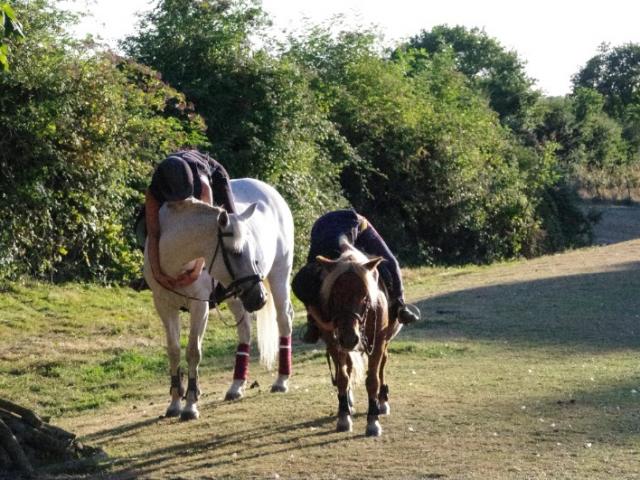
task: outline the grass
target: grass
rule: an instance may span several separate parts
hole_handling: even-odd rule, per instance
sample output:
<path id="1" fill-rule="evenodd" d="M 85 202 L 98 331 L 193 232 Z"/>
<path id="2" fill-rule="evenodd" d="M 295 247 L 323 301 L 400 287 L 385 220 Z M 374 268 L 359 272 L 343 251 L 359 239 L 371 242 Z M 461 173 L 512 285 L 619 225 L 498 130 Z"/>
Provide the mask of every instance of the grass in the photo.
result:
<path id="1" fill-rule="evenodd" d="M 250 375 L 258 383 L 241 402 L 227 403 L 221 401 L 231 376 L 235 332 L 212 318 L 207 333 L 202 373 L 201 420 L 188 423 L 159 419 L 168 399 L 164 335 L 147 294 L 83 285 L 52 286 L 41 284 L 10 285 L 0 296 L 0 389 L 3 395 L 54 416 L 54 422 L 81 434 L 85 443 L 104 447 L 115 462 L 103 466 L 105 478 L 296 478 L 331 479 L 335 478 L 566 479 L 638 478 L 640 455 L 640 265 L 637 261 L 640 240 L 539 258 L 480 267 L 415 269 L 405 272 L 409 297 L 416 301 L 427 321 L 405 329 L 392 344 L 387 376 L 391 389 L 392 415 L 381 420 L 385 432 L 380 439 L 364 439 L 366 400 L 363 387 L 356 388 L 356 414 L 353 434 L 335 433 L 336 400 L 322 348 L 294 344 L 294 375 L 288 395 L 268 394 L 274 373 L 265 372 L 253 358 Z"/>

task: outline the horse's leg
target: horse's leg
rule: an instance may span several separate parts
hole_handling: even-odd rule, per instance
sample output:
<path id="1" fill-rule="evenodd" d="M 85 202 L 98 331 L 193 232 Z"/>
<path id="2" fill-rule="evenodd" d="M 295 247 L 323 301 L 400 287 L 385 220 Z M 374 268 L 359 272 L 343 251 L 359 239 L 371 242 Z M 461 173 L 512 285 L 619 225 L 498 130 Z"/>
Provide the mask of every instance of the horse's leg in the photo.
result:
<path id="1" fill-rule="evenodd" d="M 180 320 L 179 311 L 175 309 L 156 301 L 156 308 L 165 328 L 167 344 L 167 352 L 169 360 L 169 367 L 171 379 L 170 393 L 171 397 L 171 401 L 165 413 L 165 417 L 175 417 L 180 415 L 182 410 L 181 405 L 181 401 L 184 394 L 184 388 L 182 384 L 182 375 L 180 369 Z"/>
<path id="2" fill-rule="evenodd" d="M 356 414 L 355 405 L 355 400 L 352 386 L 349 384 L 347 391 L 347 397 L 350 413 L 352 415 Z M 346 355 L 347 363 L 347 375 L 349 379 L 351 378 L 353 369 L 353 364 L 351 355 Z"/>
<path id="3" fill-rule="evenodd" d="M 236 320 L 239 343 L 236 352 L 233 381 L 225 396 L 225 400 L 236 400 L 243 397 L 248 373 L 250 354 L 251 328 L 251 316 L 244 308 L 240 300 L 234 299 L 228 300 L 228 305 Z"/>
<path id="4" fill-rule="evenodd" d="M 382 339 L 376 342 L 373 352 L 369 359 L 369 362 L 366 381 L 366 385 L 369 401 L 367 416 L 367 421 L 366 436 L 379 436 L 383 433 L 379 420 L 380 411 L 378 401 L 378 396 L 380 388 L 380 378 L 379 374 L 382 361 L 383 354 L 386 347 L 386 340 Z"/>
<path id="5" fill-rule="evenodd" d="M 186 395 L 186 403 L 181 415 L 181 420 L 190 420 L 199 418 L 199 412 L 197 404 L 200 393 L 198 385 L 198 367 L 201 360 L 202 352 L 202 343 L 208 320 L 208 307 L 205 302 L 197 301 L 192 301 L 190 307 L 190 316 L 191 322 L 186 355 L 188 364 L 188 385 Z"/>
<path id="6" fill-rule="evenodd" d="M 380 390 L 378 395 L 379 407 L 379 411 L 380 415 L 390 415 L 390 408 L 388 394 L 389 396 L 389 389 L 388 385 L 384 382 L 384 371 L 388 357 L 388 350 L 389 349 L 385 348 L 382 357 L 380 367 Z"/>
<path id="7" fill-rule="evenodd" d="M 388 340 L 384 345 L 380 369 L 380 391 L 378 396 L 379 402 L 380 415 L 390 415 L 389 392 L 389 386 L 385 383 L 384 372 L 389 355 L 388 347 L 391 340 L 398 334 L 402 327 L 402 325 L 396 320 L 387 325 L 386 330 L 388 332 L 386 336 Z"/>
<path id="8" fill-rule="evenodd" d="M 268 278 L 276 312 L 276 320 L 278 325 L 279 335 L 279 365 L 278 376 L 276 380 L 272 385 L 271 392 L 288 392 L 288 381 L 291 374 L 292 352 L 292 347 L 291 336 L 292 330 L 293 308 L 290 300 L 289 285 L 289 278 L 290 266 L 286 265 L 282 268 L 275 268 L 270 271 Z"/>
<path id="9" fill-rule="evenodd" d="M 336 366 L 336 384 L 338 391 L 338 418 L 336 427 L 336 431 L 341 432 L 348 432 L 352 431 L 352 425 L 351 410 L 349 405 L 348 392 L 349 388 L 348 359 L 348 355 L 337 350 L 336 346 L 327 346 L 328 350 Z"/>

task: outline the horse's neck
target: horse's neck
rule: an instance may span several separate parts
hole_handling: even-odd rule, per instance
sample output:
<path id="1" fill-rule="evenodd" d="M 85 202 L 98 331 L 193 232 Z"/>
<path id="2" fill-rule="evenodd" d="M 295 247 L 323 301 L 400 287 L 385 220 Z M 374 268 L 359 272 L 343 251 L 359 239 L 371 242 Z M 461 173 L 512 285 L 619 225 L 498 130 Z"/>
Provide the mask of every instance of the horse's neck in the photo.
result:
<path id="1" fill-rule="evenodd" d="M 203 257 L 208 263 L 213 255 L 217 240 L 217 226 L 216 217 L 202 212 L 195 212 L 191 214 L 185 214 L 169 220 L 166 228 L 162 230 L 160 245 L 160 261 L 162 269 L 170 275 L 175 275 L 185 269 L 185 266 L 197 258 Z"/>

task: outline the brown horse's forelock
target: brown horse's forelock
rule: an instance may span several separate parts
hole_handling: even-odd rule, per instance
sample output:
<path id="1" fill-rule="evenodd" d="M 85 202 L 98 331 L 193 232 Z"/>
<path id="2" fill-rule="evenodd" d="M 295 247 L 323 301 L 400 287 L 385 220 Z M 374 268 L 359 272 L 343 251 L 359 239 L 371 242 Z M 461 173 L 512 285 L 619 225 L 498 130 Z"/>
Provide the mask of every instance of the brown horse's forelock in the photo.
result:
<path id="1" fill-rule="evenodd" d="M 343 254 L 338 260 L 340 261 L 327 276 L 324 280 L 321 289 L 320 295 L 324 311 L 327 312 L 330 306 L 331 300 L 335 294 L 333 287 L 337 280 L 343 275 L 349 273 L 354 273 L 364 284 L 372 307 L 376 308 L 378 300 L 378 286 L 373 274 L 360 263 L 351 260 L 348 255 Z M 340 295 L 347 293 L 345 290 Z"/>

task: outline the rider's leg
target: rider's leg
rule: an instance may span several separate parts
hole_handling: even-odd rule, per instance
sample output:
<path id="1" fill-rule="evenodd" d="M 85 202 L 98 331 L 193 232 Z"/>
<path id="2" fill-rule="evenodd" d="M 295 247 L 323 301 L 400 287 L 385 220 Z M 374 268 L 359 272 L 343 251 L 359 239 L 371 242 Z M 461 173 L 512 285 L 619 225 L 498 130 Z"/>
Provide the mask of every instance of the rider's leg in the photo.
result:
<path id="1" fill-rule="evenodd" d="M 400 323 L 407 324 L 412 323 L 419 320 L 419 316 L 407 307 L 404 299 L 403 286 L 400 268 L 397 260 L 380 235 L 370 223 L 358 236 L 355 245 L 370 255 L 377 255 L 386 259 L 378 266 L 378 270 L 387 288 L 389 295 L 389 312 L 391 320 L 398 319 Z"/>

